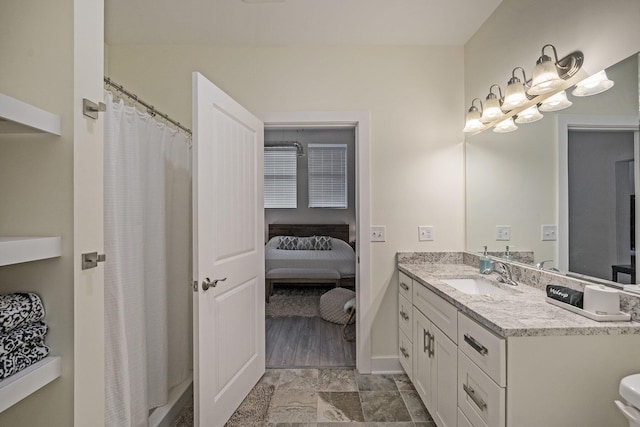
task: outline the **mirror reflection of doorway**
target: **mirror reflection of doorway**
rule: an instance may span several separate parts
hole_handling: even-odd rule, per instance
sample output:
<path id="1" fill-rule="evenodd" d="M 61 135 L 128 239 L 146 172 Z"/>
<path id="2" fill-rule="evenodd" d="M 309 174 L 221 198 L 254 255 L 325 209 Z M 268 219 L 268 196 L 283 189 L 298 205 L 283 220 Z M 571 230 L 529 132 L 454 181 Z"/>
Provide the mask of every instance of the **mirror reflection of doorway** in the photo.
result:
<path id="1" fill-rule="evenodd" d="M 569 130 L 568 142 L 569 214 L 569 271 L 608 280 L 615 280 L 620 283 L 635 283 L 635 243 L 633 238 L 634 214 L 635 193 L 634 182 L 634 133 L 630 131 L 595 131 Z"/>

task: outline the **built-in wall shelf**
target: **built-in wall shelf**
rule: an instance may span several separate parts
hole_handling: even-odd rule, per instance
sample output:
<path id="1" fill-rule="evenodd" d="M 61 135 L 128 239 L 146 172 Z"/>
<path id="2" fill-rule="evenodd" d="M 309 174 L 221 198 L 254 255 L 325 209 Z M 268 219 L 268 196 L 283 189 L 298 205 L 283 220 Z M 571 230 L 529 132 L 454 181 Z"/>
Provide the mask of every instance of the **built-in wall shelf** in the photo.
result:
<path id="1" fill-rule="evenodd" d="M 61 237 L 0 237 L 0 266 L 2 266 L 57 257 L 61 256 Z"/>
<path id="2" fill-rule="evenodd" d="M 61 121 L 60 116 L 49 112 L 14 98 L 0 93 L 0 133 L 25 133 L 42 132 L 57 135 L 61 135 Z"/>
<path id="3" fill-rule="evenodd" d="M 1 381 L 0 382 L 0 413 L 57 378 L 61 375 L 61 358 L 50 356 L 19 372 Z"/>

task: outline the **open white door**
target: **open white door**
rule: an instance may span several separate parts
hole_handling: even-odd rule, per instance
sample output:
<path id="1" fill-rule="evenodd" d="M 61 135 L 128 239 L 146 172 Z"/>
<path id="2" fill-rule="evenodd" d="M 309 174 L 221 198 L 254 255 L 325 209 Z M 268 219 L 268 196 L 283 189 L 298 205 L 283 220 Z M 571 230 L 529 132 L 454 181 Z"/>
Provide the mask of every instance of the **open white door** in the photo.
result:
<path id="1" fill-rule="evenodd" d="M 265 371 L 264 254 L 263 171 L 263 123 L 199 73 L 193 73 L 193 209 L 194 281 L 198 281 L 194 297 L 194 414 L 196 426 L 216 427 L 224 424 Z"/>

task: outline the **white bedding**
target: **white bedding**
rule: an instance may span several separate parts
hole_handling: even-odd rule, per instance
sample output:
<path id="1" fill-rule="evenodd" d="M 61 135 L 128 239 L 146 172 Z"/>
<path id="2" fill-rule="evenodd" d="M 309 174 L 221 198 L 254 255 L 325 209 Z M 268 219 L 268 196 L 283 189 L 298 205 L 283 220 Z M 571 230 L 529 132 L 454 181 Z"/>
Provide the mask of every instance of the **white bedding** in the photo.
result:
<path id="1" fill-rule="evenodd" d="M 355 276 L 355 253 L 349 244 L 339 239 L 331 238 L 332 250 L 289 250 L 277 249 L 279 241 L 279 236 L 275 236 L 266 243 L 265 250 L 265 270 L 268 271 L 275 268 L 324 268 L 337 270 L 340 274 L 341 278 L 350 278 Z"/>

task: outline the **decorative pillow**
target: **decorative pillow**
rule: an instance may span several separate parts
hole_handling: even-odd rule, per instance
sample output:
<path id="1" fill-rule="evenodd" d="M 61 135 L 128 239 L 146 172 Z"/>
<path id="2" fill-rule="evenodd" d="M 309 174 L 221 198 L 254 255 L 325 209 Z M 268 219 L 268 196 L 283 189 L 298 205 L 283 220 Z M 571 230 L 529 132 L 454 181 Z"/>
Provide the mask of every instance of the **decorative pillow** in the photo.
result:
<path id="1" fill-rule="evenodd" d="M 313 237 L 299 237 L 297 243 L 297 250 L 314 250 L 315 240 L 316 242 L 315 236 L 311 236 Z"/>
<path id="2" fill-rule="evenodd" d="M 290 250 L 295 250 L 297 249 L 298 241 L 298 237 L 292 236 L 281 236 L 278 244 L 277 249 Z"/>
<path id="3" fill-rule="evenodd" d="M 329 236 L 314 236 L 314 249 L 317 250 L 332 250 L 331 239 Z"/>

